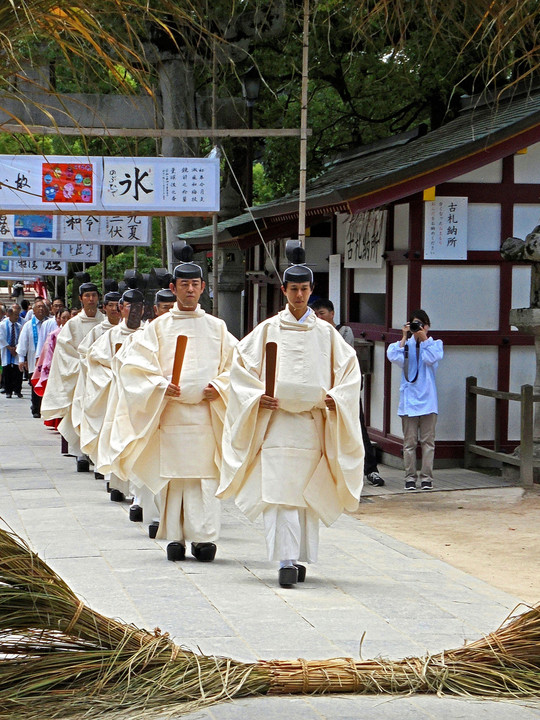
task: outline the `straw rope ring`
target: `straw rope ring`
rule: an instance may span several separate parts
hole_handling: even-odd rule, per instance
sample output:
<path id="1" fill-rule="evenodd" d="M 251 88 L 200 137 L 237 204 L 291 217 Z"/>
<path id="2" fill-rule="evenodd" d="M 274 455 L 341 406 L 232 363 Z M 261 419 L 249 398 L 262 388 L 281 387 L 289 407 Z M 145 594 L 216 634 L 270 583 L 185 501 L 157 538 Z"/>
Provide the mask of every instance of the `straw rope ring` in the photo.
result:
<path id="1" fill-rule="evenodd" d="M 359 673 L 356 667 L 356 663 L 354 659 L 350 657 L 345 659 L 349 664 L 352 672 L 353 686 L 353 690 L 355 693 L 358 692 L 362 685 L 360 678 Z"/>
<path id="2" fill-rule="evenodd" d="M 302 693 L 307 695 L 309 688 L 309 674 L 308 670 L 307 661 L 303 658 L 298 658 L 302 668 L 302 680 L 303 678 L 302 687 Z"/>

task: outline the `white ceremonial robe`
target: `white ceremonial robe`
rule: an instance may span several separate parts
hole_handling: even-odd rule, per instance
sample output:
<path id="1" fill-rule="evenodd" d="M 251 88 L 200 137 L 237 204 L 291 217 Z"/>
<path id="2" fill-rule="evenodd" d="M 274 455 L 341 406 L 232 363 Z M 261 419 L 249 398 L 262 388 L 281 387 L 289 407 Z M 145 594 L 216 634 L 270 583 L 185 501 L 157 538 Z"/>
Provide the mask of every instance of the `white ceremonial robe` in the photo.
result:
<path id="1" fill-rule="evenodd" d="M 126 495 L 132 495 L 135 503 L 141 506 L 143 510 L 143 518 L 154 521 L 159 521 L 159 495 L 155 495 L 147 486 L 135 482 L 130 478 L 120 476 L 109 471 L 104 477 L 109 483 L 109 487 L 119 490 Z M 129 357 L 130 346 L 135 336 L 142 330 L 146 323 L 142 323 L 140 327 L 125 338 L 122 345 L 112 358 L 111 369 L 112 373 L 107 400 L 107 406 L 102 425 L 108 429 L 105 435 L 109 433 L 116 411 L 118 400 L 118 384 L 117 380 L 120 367 L 126 357 Z M 103 467 L 99 454 L 100 445 L 108 447 L 107 437 L 104 443 L 99 442 L 100 433 L 96 449 L 95 468 Z"/>
<path id="2" fill-rule="evenodd" d="M 105 318 L 101 312 L 97 311 L 95 317 L 88 317 L 83 310 L 74 317 L 70 319 L 62 329 L 58 336 L 49 376 L 41 407 L 41 415 L 43 419 L 48 420 L 56 418 L 63 418 L 58 429 L 64 438 L 78 450 L 79 437 L 73 426 L 71 415 L 71 409 L 80 366 L 80 355 L 78 349 L 81 342 L 94 326 L 99 324 Z"/>
<path id="3" fill-rule="evenodd" d="M 71 419 L 75 433 L 80 437 L 81 433 L 81 426 L 83 415 L 84 398 L 86 389 L 87 367 L 87 355 L 90 349 L 96 341 L 100 337 L 114 327 L 105 315 L 104 318 L 99 324 L 94 325 L 82 340 L 78 348 L 80 359 L 78 376 L 73 396 L 71 411 Z"/>
<path id="4" fill-rule="evenodd" d="M 362 487 L 364 453 L 358 412 L 361 377 L 355 352 L 329 323 L 317 319 L 313 312 L 300 324 L 287 308 L 259 325 L 237 345 L 231 370 L 231 389 L 223 436 L 223 463 L 218 498 L 234 497 L 239 508 L 252 520 L 263 513 L 269 558 L 315 561 L 317 552 L 319 518 L 329 527 L 345 509 L 353 512 L 357 508 Z M 270 340 L 278 345 L 275 396 L 279 401 L 279 410 L 260 409 L 260 398 L 265 392 L 265 346 Z M 324 402 L 327 394 L 335 400 L 336 411 L 328 411 Z M 295 510 L 296 523 L 290 524 L 290 510 Z"/>
<path id="5" fill-rule="evenodd" d="M 112 364 L 117 345 L 122 345 L 126 338 L 132 335 L 137 330 L 128 328 L 124 320 L 116 326 L 112 326 L 92 343 L 86 354 L 85 362 L 86 370 L 85 374 L 86 380 L 83 396 L 82 415 L 80 427 L 80 443 L 82 452 L 88 455 L 95 464 L 99 435 L 102 429 L 107 407 L 107 403 L 113 377 Z"/>
<path id="6" fill-rule="evenodd" d="M 155 495 L 162 491 L 161 514 L 158 538 L 182 541 L 187 537 L 194 542 L 212 541 L 218 538 L 220 505 L 215 496 L 219 475 L 222 427 L 228 394 L 229 369 L 236 340 L 227 330 L 224 322 L 204 312 L 199 305 L 195 311 L 182 311 L 176 306 L 167 313 L 151 322 L 133 336 L 128 354 L 123 353 L 117 380 L 118 397 L 114 415 L 108 413 L 100 438 L 98 450 L 98 470 L 103 473 L 113 472 L 121 478 L 129 478 L 137 485 L 148 487 Z M 179 398 L 166 397 L 165 393 L 171 379 L 178 334 L 188 338 L 180 382 L 181 394 Z M 210 382 L 218 390 L 219 398 L 211 402 L 204 400 L 203 390 Z"/>

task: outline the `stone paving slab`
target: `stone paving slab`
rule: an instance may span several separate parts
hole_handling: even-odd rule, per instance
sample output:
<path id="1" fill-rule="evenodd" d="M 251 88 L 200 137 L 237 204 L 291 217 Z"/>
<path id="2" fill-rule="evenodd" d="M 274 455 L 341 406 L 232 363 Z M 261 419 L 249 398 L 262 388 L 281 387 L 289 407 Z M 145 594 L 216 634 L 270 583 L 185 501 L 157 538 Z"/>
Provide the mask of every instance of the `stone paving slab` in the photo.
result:
<path id="1" fill-rule="evenodd" d="M 230 501 L 223 504 L 223 530 L 215 563 L 201 565 L 189 556 L 184 563 L 168 563 L 163 542 L 149 539 L 146 525 L 128 522 L 128 503 L 113 503 L 93 473 L 76 473 L 75 459 L 60 455 L 60 437 L 30 416 L 28 388 L 24 389 L 25 399 L 15 402 L 0 395 L 0 515 L 16 532 L 21 533 L 86 602 L 96 610 L 152 630 L 157 626 L 187 647 L 248 662 L 261 658 L 291 658 L 322 659 L 336 656 L 397 658 L 454 648 L 496 628 L 520 600 L 364 524 L 356 517 L 344 516 L 331 528 L 321 528 L 320 560 L 310 568 L 304 585 L 289 590 L 278 587 L 276 566 L 266 561 L 262 523 L 251 524 Z M 186 716 L 190 720 L 224 720 L 255 717 L 267 720 L 288 717 L 308 720 L 461 719 L 540 720 L 540 704 L 467 700 L 421 696 L 395 697 L 308 696 L 247 699 L 223 704 Z M 497 479 L 471 472 L 446 470 L 436 474 L 436 481 L 464 490 L 468 487 L 504 486 Z M 369 495 L 402 492 L 402 472 L 381 466 L 385 488 L 366 488 L 364 512 L 369 512 Z"/>

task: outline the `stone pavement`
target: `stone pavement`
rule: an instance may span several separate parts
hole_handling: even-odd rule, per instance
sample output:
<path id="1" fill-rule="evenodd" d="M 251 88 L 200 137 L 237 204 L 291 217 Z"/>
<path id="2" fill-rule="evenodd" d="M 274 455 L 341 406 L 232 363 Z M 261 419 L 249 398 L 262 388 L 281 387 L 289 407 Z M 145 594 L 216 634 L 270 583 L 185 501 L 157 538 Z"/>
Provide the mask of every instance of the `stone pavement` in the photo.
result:
<path id="1" fill-rule="evenodd" d="M 520 600 L 345 515 L 331 529 L 321 528 L 320 562 L 308 568 L 307 582 L 290 590 L 278 587 L 276 567 L 266 561 L 262 526 L 249 523 L 230 502 L 223 504 L 223 532 L 214 564 L 201 564 L 190 558 L 181 563 L 166 562 L 165 543 L 152 540 L 147 535 L 147 525 L 128 522 L 128 504 L 111 503 L 102 483 L 91 474 L 75 472 L 75 459 L 60 455 L 60 437 L 30 416 L 28 387 L 23 400 L 0 397 L 0 517 L 26 539 L 92 608 L 151 630 L 156 627 L 169 632 L 177 642 L 204 653 L 230 656 L 243 661 L 277 658 L 322 659 L 339 656 L 371 658 L 379 656 L 393 659 L 450 649 L 495 629 Z M 420 696 L 396 697 L 379 696 L 361 697 L 343 695 L 246 699 L 222 704 L 185 717 L 218 720 L 252 717 L 267 720 L 275 718 L 391 720 L 456 719 L 532 720 L 540 718 L 540 702 L 504 702 Z M 382 466 L 381 473 L 391 481 L 386 489 L 366 488 L 367 493 L 399 491 L 401 473 Z M 462 483 L 487 482 L 467 471 Z"/>

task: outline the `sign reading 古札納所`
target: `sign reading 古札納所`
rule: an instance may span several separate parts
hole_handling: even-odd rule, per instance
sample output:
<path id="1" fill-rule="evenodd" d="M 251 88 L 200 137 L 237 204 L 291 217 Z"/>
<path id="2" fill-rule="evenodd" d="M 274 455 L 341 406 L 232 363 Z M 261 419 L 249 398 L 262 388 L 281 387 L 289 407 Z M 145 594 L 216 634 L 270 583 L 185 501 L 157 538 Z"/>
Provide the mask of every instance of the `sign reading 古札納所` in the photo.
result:
<path id="1" fill-rule="evenodd" d="M 425 212 L 424 225 L 424 259 L 435 260 L 467 260 L 467 229 L 468 197 L 436 197 L 435 201 L 428 201 L 424 203 Z"/>
<path id="2" fill-rule="evenodd" d="M 98 213 L 147 214 L 159 213 L 176 214 L 205 214 L 219 211 L 219 158 L 168 158 L 90 157 L 2 155 L 0 159 L 0 206 L 4 212 L 15 211 L 32 211 L 56 214 Z"/>
<path id="3" fill-rule="evenodd" d="M 338 246 L 344 245 L 344 268 L 382 268 L 386 237 L 387 209 L 375 209 L 349 215 L 341 213 L 337 214 L 337 224 Z"/>

